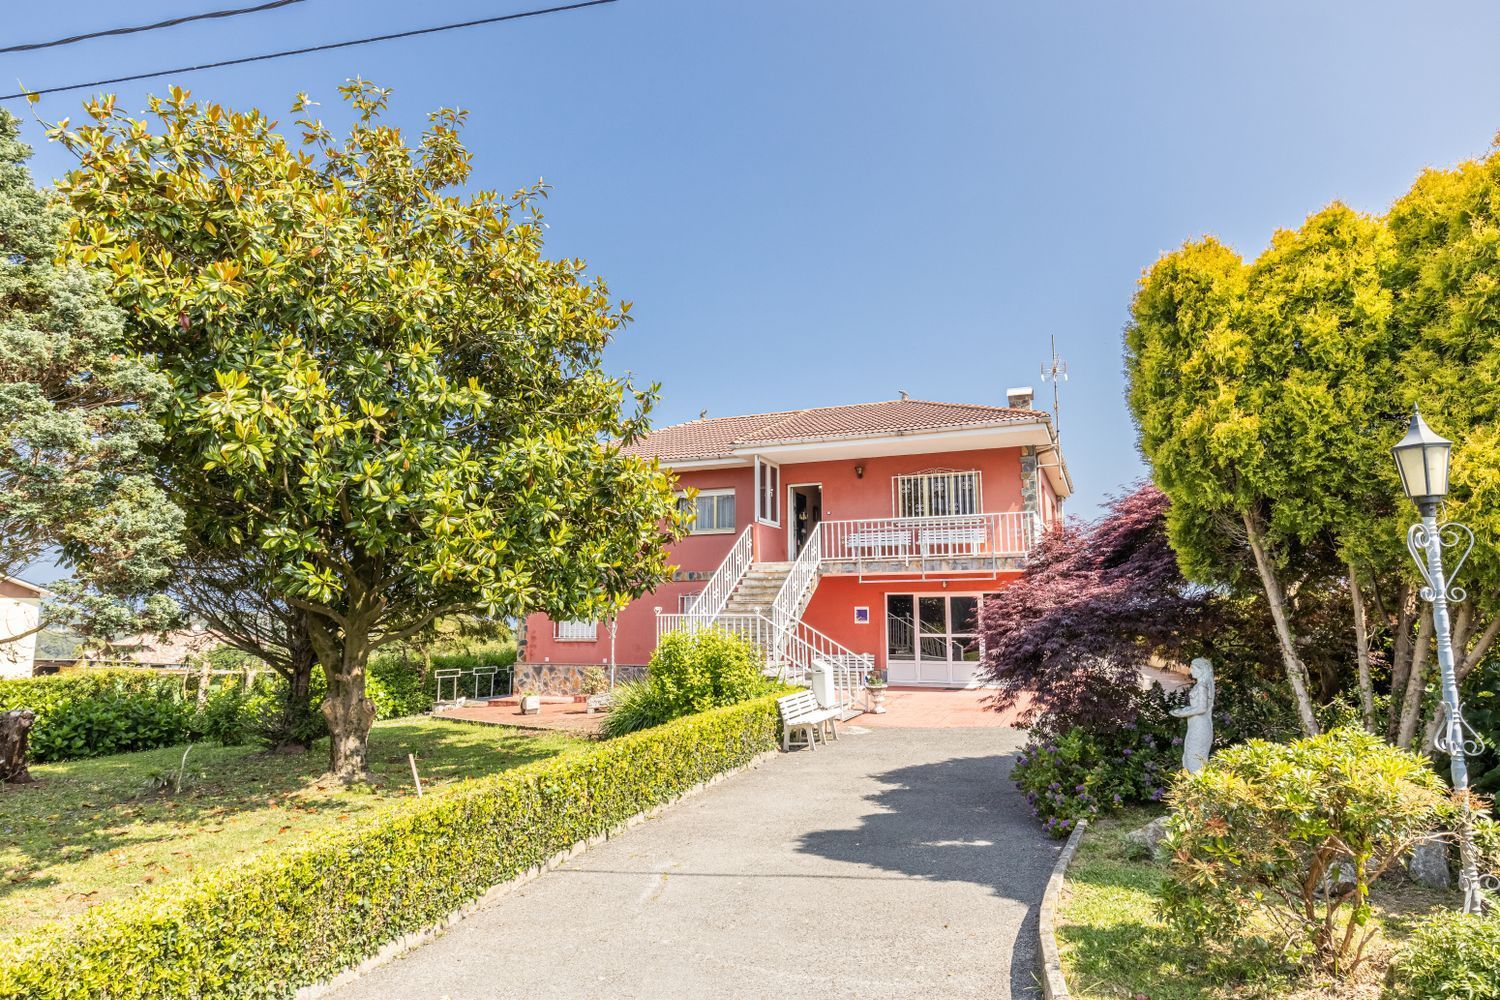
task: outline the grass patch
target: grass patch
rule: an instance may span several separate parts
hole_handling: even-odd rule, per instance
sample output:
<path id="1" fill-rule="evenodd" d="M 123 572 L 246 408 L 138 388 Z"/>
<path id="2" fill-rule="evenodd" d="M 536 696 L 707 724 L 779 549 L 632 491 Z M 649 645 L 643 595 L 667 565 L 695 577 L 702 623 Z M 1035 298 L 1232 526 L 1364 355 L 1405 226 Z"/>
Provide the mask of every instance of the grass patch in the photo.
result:
<path id="1" fill-rule="evenodd" d="M 1085 834 L 1066 881 L 1058 928 L 1059 945 L 1069 986 L 1078 1000 L 1272 1000 L 1373 1000 L 1381 996 L 1385 967 L 1391 953 L 1410 933 L 1416 920 L 1433 909 L 1454 907 L 1456 895 L 1422 889 L 1392 878 L 1376 884 L 1371 893 L 1380 932 L 1370 946 L 1371 959 L 1353 981 L 1337 984 L 1298 977 L 1295 969 L 1206 960 L 1200 949 L 1189 948 L 1171 934 L 1159 918 L 1157 907 L 1164 866 L 1139 858 L 1138 850 L 1123 840 L 1124 835 L 1148 822 L 1155 813 L 1141 808 L 1094 820 Z"/>
<path id="2" fill-rule="evenodd" d="M 591 745 L 588 741 L 559 734 L 532 734 L 502 727 L 467 725 L 422 717 L 377 722 L 370 737 L 370 764 L 380 783 L 345 790 L 317 782 L 327 765 L 326 742 L 307 754 L 268 755 L 250 747 L 194 746 L 188 757 L 181 790 L 174 794 L 154 787 L 160 777 L 178 772 L 183 746 L 33 767 L 39 785 L 0 787 L 0 904 L 6 912 L 5 936 L 229 861 L 303 841 L 307 835 L 360 823 L 414 794 L 406 754 L 415 754 L 425 788 L 491 774 Z"/>

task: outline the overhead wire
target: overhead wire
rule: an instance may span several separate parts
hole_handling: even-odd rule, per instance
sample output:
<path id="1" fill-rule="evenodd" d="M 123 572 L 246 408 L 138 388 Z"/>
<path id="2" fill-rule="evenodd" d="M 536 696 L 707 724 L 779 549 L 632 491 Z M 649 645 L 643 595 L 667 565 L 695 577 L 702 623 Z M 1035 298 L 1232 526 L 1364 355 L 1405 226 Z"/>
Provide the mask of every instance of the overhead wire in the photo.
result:
<path id="1" fill-rule="evenodd" d="M 126 35 L 163 29 L 201 20 L 218 19 L 272 10 L 307 1 L 303 0 L 270 0 L 255 6 L 217 10 L 177 17 L 149 24 L 106 29 L 35 43 L 29 43 L 0 47 L 0 54 L 32 51 L 68 45 L 99 38 Z"/>
<path id="2" fill-rule="evenodd" d="M 45 95 L 112 85 L 163 76 L 183 74 L 230 66 L 242 65 L 293 56 L 333 50 L 535 17 L 614 3 L 617 0 L 583 0 L 579 2 L 466 21 L 286 50 L 270 53 L 134 74 L 82 83 L 20 91 L 0 96 L 0 101 L 36 98 Z"/>

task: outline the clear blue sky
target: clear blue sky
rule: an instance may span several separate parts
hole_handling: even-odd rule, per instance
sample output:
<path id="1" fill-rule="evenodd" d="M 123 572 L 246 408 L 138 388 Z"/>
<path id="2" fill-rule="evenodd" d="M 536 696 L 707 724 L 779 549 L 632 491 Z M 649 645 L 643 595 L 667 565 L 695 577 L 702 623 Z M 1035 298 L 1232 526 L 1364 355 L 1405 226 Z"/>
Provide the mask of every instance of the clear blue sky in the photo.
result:
<path id="1" fill-rule="evenodd" d="M 610 365 L 664 383 L 658 421 L 895 397 L 1002 403 L 1007 385 L 1034 384 L 1052 334 L 1073 371 L 1063 390 L 1062 435 L 1078 493 L 1070 511 L 1087 517 L 1107 494 L 1143 473 L 1122 396 L 1120 333 L 1140 269 L 1187 238 L 1211 231 L 1253 255 L 1277 226 L 1292 225 L 1334 197 L 1379 212 L 1426 166 L 1484 153 L 1500 124 L 1500 11 L 1494 4 L 1330 3 L 1024 3 L 862 0 L 623 0 L 582 12 L 177 77 L 204 98 L 283 113 L 296 90 L 309 91 L 334 121 L 337 84 L 357 74 L 395 88 L 395 118 L 415 129 L 437 105 L 467 107 L 478 182 L 507 191 L 542 176 L 555 187 L 548 214 L 554 252 L 582 256 L 636 307 L 637 321 L 610 352 Z M 313 0 L 284 10 L 0 59 L 0 80 L 39 88 L 542 6 L 480 1 Z M 6 44 L 250 2 L 246 0 L 80 0 L 67 4 L 19 4 L 3 18 Z M 30 126 L 38 178 L 55 177 L 67 161 Z M 82 94 L 46 97 L 37 109 L 47 119 L 76 114 Z M 164 78 L 117 88 L 127 109 L 173 80 Z"/>

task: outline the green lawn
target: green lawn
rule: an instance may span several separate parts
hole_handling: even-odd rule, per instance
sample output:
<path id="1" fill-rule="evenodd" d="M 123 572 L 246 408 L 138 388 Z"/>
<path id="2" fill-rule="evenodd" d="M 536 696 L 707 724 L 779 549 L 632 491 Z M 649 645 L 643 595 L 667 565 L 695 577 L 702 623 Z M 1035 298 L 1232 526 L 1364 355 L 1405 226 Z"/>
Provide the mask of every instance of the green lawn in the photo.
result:
<path id="1" fill-rule="evenodd" d="M 415 793 L 406 754 L 414 752 L 425 788 L 498 772 L 589 745 L 587 741 L 556 734 L 533 734 L 505 728 L 414 718 L 377 723 L 371 735 L 370 760 L 380 784 L 373 788 L 338 789 L 317 783 L 327 763 L 326 743 L 308 754 L 267 755 L 252 747 L 194 746 L 188 757 L 182 789 L 175 794 L 157 789 L 154 779 L 177 771 L 184 749 L 177 747 L 31 768 L 39 784 L 0 787 L 0 905 L 6 914 L 4 934 L 21 931 L 51 918 L 76 914 L 92 905 L 220 863 L 298 841 L 304 835 L 360 823 Z"/>
<path id="2" fill-rule="evenodd" d="M 1272 998 L 1324 1000 L 1380 997 L 1384 963 L 1393 947 L 1405 937 L 1416 917 L 1436 907 L 1454 905 L 1452 896 L 1397 883 L 1379 883 L 1371 892 L 1382 931 L 1369 949 L 1374 960 L 1354 982 L 1339 985 L 1294 979 L 1287 970 L 1222 962 L 1209 967 L 1199 960 L 1198 953 L 1175 940 L 1158 918 L 1156 906 L 1163 867 L 1150 861 L 1135 860 L 1122 835 L 1146 823 L 1153 814 L 1142 810 L 1132 810 L 1094 822 L 1085 834 L 1067 880 L 1058 932 L 1064 968 L 1073 994 L 1081 1000 L 1126 998 L 1148 1000 L 1265 1000 Z"/>

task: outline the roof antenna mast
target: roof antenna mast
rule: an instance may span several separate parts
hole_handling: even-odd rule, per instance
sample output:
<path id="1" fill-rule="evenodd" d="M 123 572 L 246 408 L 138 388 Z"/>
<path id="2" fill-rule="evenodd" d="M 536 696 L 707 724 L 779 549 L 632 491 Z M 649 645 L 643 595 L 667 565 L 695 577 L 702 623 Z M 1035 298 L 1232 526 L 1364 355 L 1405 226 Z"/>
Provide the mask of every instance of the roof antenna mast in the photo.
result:
<path id="1" fill-rule="evenodd" d="M 1059 382 L 1068 380 L 1068 366 L 1066 361 L 1057 354 L 1055 334 L 1050 338 L 1051 344 L 1051 355 L 1050 362 L 1044 362 L 1041 367 L 1040 377 L 1043 382 L 1051 380 L 1053 387 L 1053 407 L 1054 431 L 1060 434 L 1060 417 Z"/>

